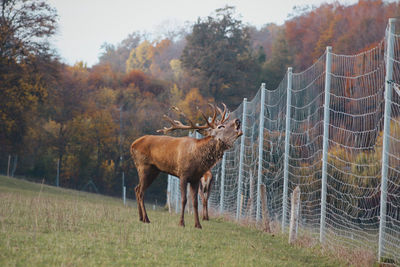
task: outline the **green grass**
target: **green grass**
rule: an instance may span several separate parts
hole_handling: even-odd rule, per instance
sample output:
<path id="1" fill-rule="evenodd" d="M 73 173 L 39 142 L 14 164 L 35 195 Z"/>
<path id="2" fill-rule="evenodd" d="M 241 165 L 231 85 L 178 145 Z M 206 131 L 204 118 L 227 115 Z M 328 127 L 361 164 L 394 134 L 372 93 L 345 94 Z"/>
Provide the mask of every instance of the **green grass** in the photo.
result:
<path id="1" fill-rule="evenodd" d="M 186 215 L 186 228 L 178 227 L 178 216 L 161 209 L 151 210 L 152 204 L 147 207 L 151 224 L 139 223 L 135 202 L 131 202 L 125 208 L 119 199 L 52 187 L 0 176 L 0 266 L 109 266 L 176 265 L 205 266 L 338 266 L 346 264 L 321 255 L 316 248 L 303 248 L 288 245 L 286 236 L 272 236 L 251 227 L 245 227 L 213 217 L 209 222 L 202 221 L 203 230 L 194 229 L 193 215 Z"/>

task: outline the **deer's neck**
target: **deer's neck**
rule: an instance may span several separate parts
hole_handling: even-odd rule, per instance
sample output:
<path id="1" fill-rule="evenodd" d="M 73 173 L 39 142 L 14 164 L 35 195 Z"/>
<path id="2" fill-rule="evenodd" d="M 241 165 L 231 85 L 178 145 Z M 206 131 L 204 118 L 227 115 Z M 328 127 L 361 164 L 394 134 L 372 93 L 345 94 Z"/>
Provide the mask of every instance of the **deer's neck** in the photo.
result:
<path id="1" fill-rule="evenodd" d="M 211 168 L 221 159 L 222 159 L 224 151 L 229 148 L 228 146 L 221 141 L 220 140 L 216 140 L 211 137 L 207 137 L 198 141 L 198 149 L 197 158 L 202 161 L 201 162 L 200 164 L 205 171 L 209 170 Z"/>

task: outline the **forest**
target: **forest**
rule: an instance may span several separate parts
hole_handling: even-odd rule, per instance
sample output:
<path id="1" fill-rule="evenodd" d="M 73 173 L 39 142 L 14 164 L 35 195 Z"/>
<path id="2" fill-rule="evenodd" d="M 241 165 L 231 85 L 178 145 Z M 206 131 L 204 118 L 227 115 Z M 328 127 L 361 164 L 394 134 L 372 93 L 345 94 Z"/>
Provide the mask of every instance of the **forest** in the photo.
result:
<path id="1" fill-rule="evenodd" d="M 209 102 L 219 104 L 223 102 L 233 111 L 245 97 L 252 99 L 263 81 L 269 90 L 275 89 L 290 66 L 294 68 L 294 72 L 300 72 L 312 64 L 324 53 L 326 46 L 333 46 L 333 53 L 352 54 L 367 50 L 375 46 L 383 39 L 388 18 L 400 16 L 400 2 L 394 2 L 361 0 L 355 5 L 323 4 L 317 7 L 296 7 L 283 25 L 267 24 L 259 28 L 244 23 L 234 6 L 226 6 L 216 10 L 207 17 L 200 17 L 189 27 L 166 33 L 160 39 L 150 39 L 145 33 L 133 32 L 116 44 L 104 43 L 98 63 L 88 68 L 84 61 L 71 65 L 64 64 L 48 40 L 57 33 L 57 12 L 46 0 L 3 0 L 1 5 L 0 30 L 0 173 L 5 174 L 10 160 L 12 176 L 20 176 L 54 185 L 59 166 L 59 186 L 81 190 L 96 190 L 102 194 L 121 196 L 122 172 L 124 172 L 128 198 L 134 198 L 133 188 L 137 183 L 137 174 L 129 153 L 129 146 L 137 138 L 146 134 L 154 134 L 165 125 L 161 116 L 170 112 L 170 106 L 177 106 L 193 119 L 200 121 L 202 117 L 197 108 L 206 110 Z M 147 192 L 148 199 L 161 202 L 165 201 L 167 178 L 159 177 Z"/>

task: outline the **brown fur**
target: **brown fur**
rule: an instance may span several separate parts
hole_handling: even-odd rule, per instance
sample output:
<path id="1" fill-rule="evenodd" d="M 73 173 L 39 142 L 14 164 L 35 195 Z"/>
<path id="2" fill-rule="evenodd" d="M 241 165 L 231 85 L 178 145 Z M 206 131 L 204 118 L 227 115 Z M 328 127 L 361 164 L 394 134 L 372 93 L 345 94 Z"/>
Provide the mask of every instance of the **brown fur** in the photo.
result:
<path id="1" fill-rule="evenodd" d="M 212 184 L 213 177 L 211 172 L 210 170 L 206 172 L 201 178 L 199 186 L 199 193 L 202 200 L 203 208 L 202 213 L 203 217 L 203 220 L 209 220 L 208 211 L 208 200 L 210 195 Z"/>
<path id="2" fill-rule="evenodd" d="M 149 223 L 144 203 L 144 193 L 161 171 L 176 176 L 180 178 L 180 185 L 182 205 L 181 217 L 179 225 L 184 226 L 184 214 L 185 206 L 187 201 L 186 197 L 187 183 L 190 184 L 191 195 L 194 209 L 195 225 L 196 228 L 201 228 L 198 216 L 198 199 L 197 197 L 200 179 L 202 175 L 212 168 L 222 157 L 225 150 L 231 147 L 236 139 L 242 134 L 240 127 L 240 121 L 236 119 L 224 124 L 224 126 L 214 130 L 210 135 L 202 139 L 198 139 L 187 137 L 178 137 L 147 135 L 140 138 L 133 142 L 131 146 L 131 154 L 138 172 L 139 179 L 139 183 L 135 190 L 137 201 L 140 220 L 144 222 Z"/>

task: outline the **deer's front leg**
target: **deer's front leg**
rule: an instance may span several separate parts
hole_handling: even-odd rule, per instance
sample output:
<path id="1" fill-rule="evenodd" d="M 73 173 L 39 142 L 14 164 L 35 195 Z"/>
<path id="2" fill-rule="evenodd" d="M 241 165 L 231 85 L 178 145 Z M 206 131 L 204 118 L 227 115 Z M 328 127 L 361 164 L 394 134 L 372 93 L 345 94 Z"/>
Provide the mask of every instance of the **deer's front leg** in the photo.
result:
<path id="1" fill-rule="evenodd" d="M 199 182 L 195 183 L 195 182 L 191 183 L 190 182 L 191 194 L 193 204 L 194 214 L 195 223 L 195 227 L 201 229 L 202 227 L 199 220 L 198 211 L 198 198 Z"/>
<path id="2" fill-rule="evenodd" d="M 184 216 L 185 208 L 187 201 L 187 179 L 181 178 L 180 182 L 181 200 L 181 216 L 180 220 L 179 225 L 180 226 L 184 227 L 185 225 L 184 220 Z"/>

